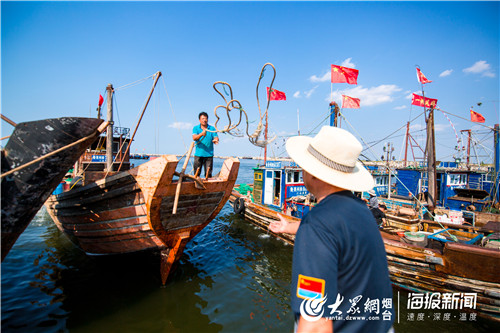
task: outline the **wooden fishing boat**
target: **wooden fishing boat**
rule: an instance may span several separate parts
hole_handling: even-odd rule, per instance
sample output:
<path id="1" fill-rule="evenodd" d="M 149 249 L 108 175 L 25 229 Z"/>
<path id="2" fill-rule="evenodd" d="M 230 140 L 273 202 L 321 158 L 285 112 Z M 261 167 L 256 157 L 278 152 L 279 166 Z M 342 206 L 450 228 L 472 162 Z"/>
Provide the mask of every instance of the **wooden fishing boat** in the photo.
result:
<path id="1" fill-rule="evenodd" d="M 91 118 L 65 117 L 53 119 L 47 119 L 16 124 L 10 121 L 8 122 L 16 126 L 5 147 L 1 152 L 1 192 L 2 262 L 20 235 L 24 231 L 45 201 L 60 183 L 64 176 L 83 152 L 101 133 L 105 128 L 106 124 L 99 127 L 104 120 Z"/>
<path id="2" fill-rule="evenodd" d="M 137 167 L 99 180 L 93 183 L 50 197 L 46 203 L 47 210 L 57 226 L 63 232 L 79 247 L 88 254 L 120 254 L 145 250 L 160 250 L 162 258 L 161 275 L 164 284 L 174 261 L 179 259 L 186 244 L 190 240 L 215 218 L 229 198 L 238 174 L 239 162 L 235 157 L 225 160 L 219 175 L 204 181 L 188 179 L 182 182 L 178 200 L 177 214 L 172 214 L 179 180 L 173 180 L 178 160 L 174 155 L 164 155 Z"/>
<path id="3" fill-rule="evenodd" d="M 133 135 L 129 137 L 130 132 L 128 128 L 112 128 L 112 116 L 113 85 L 109 84 L 107 88 L 108 98 L 108 123 L 107 136 L 94 145 L 80 157 L 74 170 L 73 186 L 70 190 L 50 197 L 45 203 L 48 212 L 59 229 L 63 232 L 80 248 L 88 254 L 98 255 L 121 254 L 149 250 L 159 250 L 161 255 L 161 280 L 165 283 L 174 262 L 179 259 L 187 242 L 199 233 L 209 222 L 213 220 L 228 200 L 238 174 L 239 160 L 234 158 L 225 159 L 220 173 L 215 177 L 206 179 L 184 174 L 195 142 L 190 147 L 180 172 L 176 172 L 178 161 L 175 155 L 163 155 L 131 169 L 130 160 L 130 146 L 161 73 L 157 72 L 154 76 L 154 83 Z"/>

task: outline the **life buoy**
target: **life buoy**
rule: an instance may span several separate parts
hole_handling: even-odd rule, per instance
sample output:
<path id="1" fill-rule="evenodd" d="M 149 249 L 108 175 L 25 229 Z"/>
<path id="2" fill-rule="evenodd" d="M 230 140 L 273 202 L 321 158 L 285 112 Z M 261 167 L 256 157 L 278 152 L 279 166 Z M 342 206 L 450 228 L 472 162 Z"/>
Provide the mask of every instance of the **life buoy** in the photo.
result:
<path id="1" fill-rule="evenodd" d="M 237 198 L 233 203 L 233 209 L 236 214 L 243 214 L 245 209 L 245 202 L 244 198 Z"/>

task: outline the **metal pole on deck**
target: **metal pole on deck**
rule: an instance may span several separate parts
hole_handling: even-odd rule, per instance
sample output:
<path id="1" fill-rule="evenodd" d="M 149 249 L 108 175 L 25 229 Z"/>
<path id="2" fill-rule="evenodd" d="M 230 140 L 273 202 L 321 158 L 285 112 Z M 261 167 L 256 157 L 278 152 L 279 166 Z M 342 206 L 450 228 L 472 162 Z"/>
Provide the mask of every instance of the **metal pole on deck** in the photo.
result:
<path id="1" fill-rule="evenodd" d="M 106 149 L 106 171 L 109 172 L 113 170 L 113 107 L 112 103 L 113 97 L 113 88 L 112 84 L 108 84 L 107 89 L 106 87 L 107 93 L 107 120 L 109 123 L 107 130 Z"/>

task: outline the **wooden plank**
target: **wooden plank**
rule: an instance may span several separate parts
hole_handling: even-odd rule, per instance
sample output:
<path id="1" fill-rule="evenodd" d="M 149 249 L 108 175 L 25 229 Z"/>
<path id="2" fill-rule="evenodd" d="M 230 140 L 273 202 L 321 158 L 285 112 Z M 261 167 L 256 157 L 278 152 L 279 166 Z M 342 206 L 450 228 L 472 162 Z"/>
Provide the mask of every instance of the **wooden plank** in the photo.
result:
<path id="1" fill-rule="evenodd" d="M 460 276 L 489 282 L 500 283 L 500 251 L 493 249 L 483 248 L 476 246 L 466 245 L 448 242 L 446 244 L 443 252 L 446 259 L 446 266 L 442 270 L 445 272 Z"/>
<path id="2" fill-rule="evenodd" d="M 95 238 L 102 237 L 107 237 L 117 235 L 128 234 L 136 232 L 145 231 L 150 231 L 149 224 L 145 223 L 144 224 L 140 224 L 118 228 L 113 228 L 97 230 L 71 230 L 65 229 L 66 232 L 74 235 L 78 237 L 91 237 Z"/>
<path id="3" fill-rule="evenodd" d="M 130 184 L 126 184 L 125 186 L 112 189 L 103 189 L 103 190 L 93 194 L 86 194 L 82 193 L 81 195 L 70 200 L 60 200 L 52 206 L 54 210 L 55 209 L 73 208 L 73 207 L 98 205 L 102 202 L 108 200 L 114 199 L 117 197 L 121 197 L 125 195 L 129 195 L 131 193 L 140 191 L 140 187 L 136 184 L 132 183 Z"/>
<path id="4" fill-rule="evenodd" d="M 411 277 L 418 278 L 419 280 L 431 282 L 436 285 L 447 286 L 451 286 L 455 289 L 468 291 L 467 290 L 476 292 L 486 294 L 499 299 L 500 301 L 500 293 L 498 290 L 498 284 L 485 282 L 480 280 L 470 279 L 444 273 L 440 272 L 435 272 L 424 268 L 404 265 L 405 264 L 390 264 L 390 271 L 404 272 Z"/>
<path id="5" fill-rule="evenodd" d="M 81 249 L 90 254 L 118 254 L 157 249 L 166 247 L 156 238 L 150 237 L 145 237 L 145 238 L 129 240 L 113 242 L 103 243 L 95 243 L 81 244 Z"/>
<path id="6" fill-rule="evenodd" d="M 93 237 L 79 236 L 78 239 L 81 244 L 91 244 L 110 243 L 110 242 L 118 244 L 118 242 L 138 239 L 147 238 L 156 238 L 155 234 L 149 229 L 145 231 L 136 231 L 132 233 L 120 234 L 112 235 L 104 237 Z"/>
<path id="7" fill-rule="evenodd" d="M 122 228 L 141 224 L 148 223 L 147 216 L 143 215 L 144 216 L 135 216 L 131 218 L 124 218 L 108 221 L 98 222 L 94 223 L 78 224 L 62 224 L 63 230 L 72 231 L 76 231 L 76 230 L 80 231 L 103 230 L 117 228 Z"/>
<path id="8" fill-rule="evenodd" d="M 57 216 L 57 220 L 61 223 L 65 225 L 79 225 L 83 226 L 89 224 L 104 222 L 112 222 L 119 219 L 124 219 L 136 217 L 146 216 L 147 213 L 145 205 L 140 203 L 132 206 L 118 208 L 113 210 L 98 212 L 89 212 L 88 214 L 75 217 L 76 216 Z"/>
<path id="9" fill-rule="evenodd" d="M 87 206 L 79 206 L 69 207 L 64 209 L 58 210 L 50 206 L 46 208 L 54 211 L 57 216 L 65 216 L 69 217 L 71 216 L 77 219 L 84 215 L 99 215 L 104 212 L 109 211 L 116 210 L 123 207 L 134 206 L 144 204 L 144 198 L 140 192 L 135 192 L 124 195 L 118 199 L 112 200 L 105 200 L 101 202 L 91 205 Z"/>

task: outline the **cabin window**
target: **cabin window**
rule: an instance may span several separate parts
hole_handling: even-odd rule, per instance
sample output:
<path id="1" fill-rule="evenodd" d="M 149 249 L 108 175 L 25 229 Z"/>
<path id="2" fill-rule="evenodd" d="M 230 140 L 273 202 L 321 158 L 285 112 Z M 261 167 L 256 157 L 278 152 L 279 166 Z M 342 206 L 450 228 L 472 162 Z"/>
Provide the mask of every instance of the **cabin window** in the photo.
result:
<path id="1" fill-rule="evenodd" d="M 297 183 L 302 182 L 301 171 L 290 171 L 292 172 L 287 172 L 287 183 Z"/>
<path id="2" fill-rule="evenodd" d="M 492 174 L 488 173 L 489 174 L 483 174 L 481 175 L 482 181 L 483 182 L 492 182 Z"/>
<path id="3" fill-rule="evenodd" d="M 257 173 L 255 173 L 254 176 L 254 180 L 258 181 L 262 181 L 262 178 L 263 174 L 259 172 Z"/>
<path id="4" fill-rule="evenodd" d="M 382 177 L 377 177 L 375 178 L 376 184 L 376 185 L 381 186 L 387 186 L 388 182 L 388 177 L 384 177 L 386 176 Z"/>
<path id="5" fill-rule="evenodd" d="M 456 185 L 454 186 L 461 185 L 466 185 L 467 183 L 467 175 L 465 174 L 450 174 L 448 175 L 447 184 L 450 185 Z"/>

